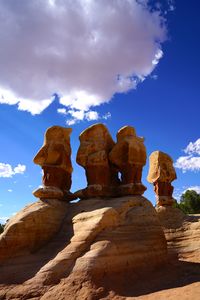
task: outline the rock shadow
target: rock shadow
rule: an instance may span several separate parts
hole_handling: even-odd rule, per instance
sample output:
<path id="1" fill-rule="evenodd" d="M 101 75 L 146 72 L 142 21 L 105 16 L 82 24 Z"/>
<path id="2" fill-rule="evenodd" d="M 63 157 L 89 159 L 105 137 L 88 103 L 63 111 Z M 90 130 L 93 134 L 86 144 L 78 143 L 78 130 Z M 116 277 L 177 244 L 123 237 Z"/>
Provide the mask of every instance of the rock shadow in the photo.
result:
<path id="1" fill-rule="evenodd" d="M 197 282 L 200 282 L 200 263 L 195 263 L 183 261 L 174 261 L 173 262 L 151 271 L 146 270 L 145 274 L 137 272 L 137 273 L 118 275 L 108 278 L 110 277 L 105 278 L 102 282 L 95 282 L 96 285 L 104 288 L 104 297 L 108 296 L 110 292 L 122 297 L 135 297 L 142 296 L 161 291 L 181 287 Z"/>

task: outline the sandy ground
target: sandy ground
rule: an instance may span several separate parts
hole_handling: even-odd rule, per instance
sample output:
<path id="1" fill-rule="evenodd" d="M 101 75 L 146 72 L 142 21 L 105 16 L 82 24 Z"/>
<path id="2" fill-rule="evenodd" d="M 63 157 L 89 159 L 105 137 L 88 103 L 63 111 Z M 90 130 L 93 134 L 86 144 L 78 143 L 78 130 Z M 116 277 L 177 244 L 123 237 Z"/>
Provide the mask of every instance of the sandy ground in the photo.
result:
<path id="1" fill-rule="evenodd" d="M 121 291 L 113 289 L 113 291 L 103 299 L 107 300 L 111 299 L 118 300 L 133 300 L 131 299 L 143 300 L 200 300 L 200 263 L 188 261 L 175 261 L 170 263 L 167 267 L 147 275 L 143 278 L 132 283 L 132 288 L 130 281 L 128 288 Z M 192 260 L 195 260 L 194 256 Z"/>
<path id="2" fill-rule="evenodd" d="M 167 270 L 165 272 L 159 271 L 153 279 L 149 278 L 148 283 L 147 281 L 143 288 L 139 283 L 138 288 L 141 286 L 140 292 L 138 289 L 138 295 L 134 297 L 125 297 L 126 300 L 130 299 L 153 300 L 166 300 L 164 299 L 173 300 L 200 300 L 200 263 L 196 263 L 180 261 L 180 262 L 173 265 Z"/>

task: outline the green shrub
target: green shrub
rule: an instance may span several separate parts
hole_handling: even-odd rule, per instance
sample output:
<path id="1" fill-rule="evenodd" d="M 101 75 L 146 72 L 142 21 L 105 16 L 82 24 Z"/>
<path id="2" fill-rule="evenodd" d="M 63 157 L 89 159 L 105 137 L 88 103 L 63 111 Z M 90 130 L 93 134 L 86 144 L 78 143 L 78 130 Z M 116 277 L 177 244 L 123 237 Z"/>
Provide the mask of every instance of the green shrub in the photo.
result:
<path id="1" fill-rule="evenodd" d="M 200 213 L 200 194 L 193 190 L 187 190 L 186 192 L 182 194 L 180 199 L 180 203 L 175 202 L 174 206 L 182 210 L 184 213 L 189 214 L 196 214 Z"/>
<path id="2" fill-rule="evenodd" d="M 4 225 L 2 224 L 0 224 L 0 235 L 4 230 Z"/>

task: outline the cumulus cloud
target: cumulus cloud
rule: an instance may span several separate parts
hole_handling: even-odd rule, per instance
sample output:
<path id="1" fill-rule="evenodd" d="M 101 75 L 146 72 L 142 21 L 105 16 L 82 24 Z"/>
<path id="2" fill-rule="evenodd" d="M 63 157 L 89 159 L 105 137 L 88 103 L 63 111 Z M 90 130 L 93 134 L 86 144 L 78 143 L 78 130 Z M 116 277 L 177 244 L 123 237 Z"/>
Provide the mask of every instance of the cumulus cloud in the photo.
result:
<path id="1" fill-rule="evenodd" d="M 9 164 L 4 163 L 0 163 L 0 177 L 6 178 L 10 178 L 17 174 L 24 174 L 25 170 L 26 170 L 26 166 L 24 165 L 19 164 L 15 167 L 14 168 Z"/>
<path id="2" fill-rule="evenodd" d="M 193 154 L 191 155 L 195 154 L 200 155 L 200 138 L 198 139 L 194 142 L 190 142 L 184 150 L 185 153 L 188 154 Z"/>
<path id="3" fill-rule="evenodd" d="M 200 171 L 200 138 L 194 142 L 190 142 L 187 146 L 183 151 L 187 154 L 189 155 L 185 156 L 180 156 L 175 163 L 175 167 L 180 169 L 184 172 L 189 171 Z"/>
<path id="4" fill-rule="evenodd" d="M 186 156 L 182 156 L 178 158 L 174 165 L 175 165 L 175 167 L 180 169 L 184 172 L 189 171 L 199 171 L 200 169 L 200 157 Z"/>
<path id="5" fill-rule="evenodd" d="M 102 116 L 102 119 L 108 120 L 107 119 L 111 118 L 111 114 L 112 113 L 108 112 Z"/>
<path id="6" fill-rule="evenodd" d="M 14 174 L 23 174 L 25 172 L 26 168 L 26 166 L 24 165 L 18 164 L 17 167 L 14 168 Z"/>
<path id="7" fill-rule="evenodd" d="M 70 117 L 66 120 L 66 124 L 70 126 L 70 125 L 74 125 L 74 124 L 84 120 L 91 121 L 104 119 L 105 120 L 111 118 L 111 114 L 112 113 L 108 112 L 103 115 L 100 115 L 97 111 L 89 110 L 90 111 L 76 110 L 68 110 L 64 108 L 58 108 L 57 111 L 60 114 L 67 117 L 69 116 Z"/>
<path id="8" fill-rule="evenodd" d="M 78 120 L 96 118 L 94 110 L 91 114 L 91 108 L 110 101 L 115 93 L 125 93 L 134 88 L 152 72 L 163 54 L 161 47 L 162 42 L 166 39 L 166 29 L 165 22 L 159 10 L 152 10 L 148 1 L 126 0 L 115 1 L 111 0 L 92 1 L 88 0 L 77 0 L 73 1 L 59 0 L 0 0 L 0 26 L 1 30 L 0 41 L 0 63 L 1 67 L 0 78 L 0 103 L 15 105 L 21 110 L 27 111 L 34 115 L 40 113 L 51 104 L 55 93 L 59 96 L 59 102 L 70 110 L 73 116 L 71 122 Z"/>

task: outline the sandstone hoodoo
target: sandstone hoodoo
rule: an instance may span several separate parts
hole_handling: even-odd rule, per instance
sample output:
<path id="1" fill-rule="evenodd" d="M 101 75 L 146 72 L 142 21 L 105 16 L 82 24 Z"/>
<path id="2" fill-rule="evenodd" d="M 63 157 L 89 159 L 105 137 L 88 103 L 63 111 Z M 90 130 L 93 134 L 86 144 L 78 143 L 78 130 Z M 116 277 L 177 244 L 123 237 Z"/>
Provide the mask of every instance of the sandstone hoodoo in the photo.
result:
<path id="1" fill-rule="evenodd" d="M 83 189 L 76 192 L 76 196 L 83 199 L 94 197 L 115 196 L 116 194 L 116 188 L 119 181 L 117 175 L 117 170 L 110 163 L 109 158 L 109 154 L 111 150 L 115 144 L 108 130 L 104 124 L 99 123 L 91 126 L 81 133 L 79 138 L 80 142 L 80 146 L 78 150 L 76 161 L 80 165 L 84 168 L 87 180 L 87 187 Z"/>
<path id="2" fill-rule="evenodd" d="M 44 143 L 42 147 L 39 151 L 34 158 L 34 163 L 40 165 L 43 171 L 43 187 L 38 189 L 33 192 L 34 196 L 41 199 L 56 199 L 67 200 L 69 201 L 77 198 L 70 192 L 71 184 L 71 174 L 73 170 L 71 162 L 71 155 L 70 136 L 72 129 L 59 126 L 52 126 L 46 131 L 45 136 Z"/>
<path id="3" fill-rule="evenodd" d="M 154 190 L 156 194 L 157 205 L 156 209 L 161 226 L 162 225 L 168 245 L 168 249 L 169 253 L 174 254 L 181 258 L 187 259 L 189 258 L 195 262 L 199 262 L 200 252 L 200 244 L 199 240 L 200 232 L 200 225 L 199 218 L 186 215 L 179 209 L 173 206 L 175 202 L 173 195 L 173 187 L 170 183 L 177 178 L 175 170 L 173 165 L 173 161 L 169 155 L 160 151 L 154 151 L 150 156 L 149 160 L 150 162 L 150 166 L 148 175 L 147 180 L 154 185 Z"/>
<path id="4" fill-rule="evenodd" d="M 130 126 L 124 126 L 118 131 L 117 136 L 117 142 L 112 149 L 109 155 L 109 158 L 114 167 L 121 173 L 121 183 L 118 189 L 118 195 L 142 195 L 147 188 L 141 183 L 142 171 L 143 167 L 146 163 L 146 149 L 144 145 L 144 138 L 136 136 L 136 133 L 134 128 Z"/>
<path id="5" fill-rule="evenodd" d="M 173 194 L 173 187 L 170 183 L 177 178 L 175 170 L 173 166 L 173 161 L 169 155 L 163 152 L 159 151 L 156 151 L 152 153 L 151 154 L 149 158 L 149 164 L 150 164 L 148 176 L 147 178 L 148 182 L 153 183 L 156 196 L 157 206 L 169 206 L 173 205 L 174 201 L 172 194 Z"/>
<path id="6" fill-rule="evenodd" d="M 172 159 L 165 153 L 158 151 L 152 153 L 150 157 L 150 167 L 148 180 L 154 184 L 157 200 L 156 211 L 151 203 L 142 195 L 146 188 L 141 181 L 143 167 L 146 162 L 146 151 L 143 138 L 137 137 L 134 128 L 126 125 L 117 132 L 117 143 L 114 142 L 106 126 L 102 124 L 95 124 L 81 133 L 80 138 L 80 145 L 77 155 L 77 161 L 85 170 L 87 181 L 87 187 L 78 191 L 74 194 L 70 193 L 72 172 L 70 139 L 71 129 L 58 126 L 51 127 L 46 131 L 44 144 L 35 157 L 34 162 L 42 167 L 44 173 L 43 178 L 43 187 L 35 191 L 34 195 L 40 199 L 22 210 L 10 219 L 0 237 L 0 300 L 23 300 L 27 299 L 42 300 L 72 300 L 125 299 L 125 296 L 135 296 L 136 281 L 143 278 L 146 286 L 149 277 L 154 278 L 154 274 L 161 271 L 158 286 L 163 274 L 166 275 L 166 268 L 170 268 L 168 253 L 174 252 L 184 259 L 192 256 L 194 262 L 199 261 L 200 249 L 199 241 L 200 231 L 200 224 L 199 220 L 186 217 L 180 210 L 173 207 L 174 200 L 172 196 L 173 190 L 171 183 L 176 177 Z M 77 202 L 69 201 L 77 197 L 81 199 Z"/>

